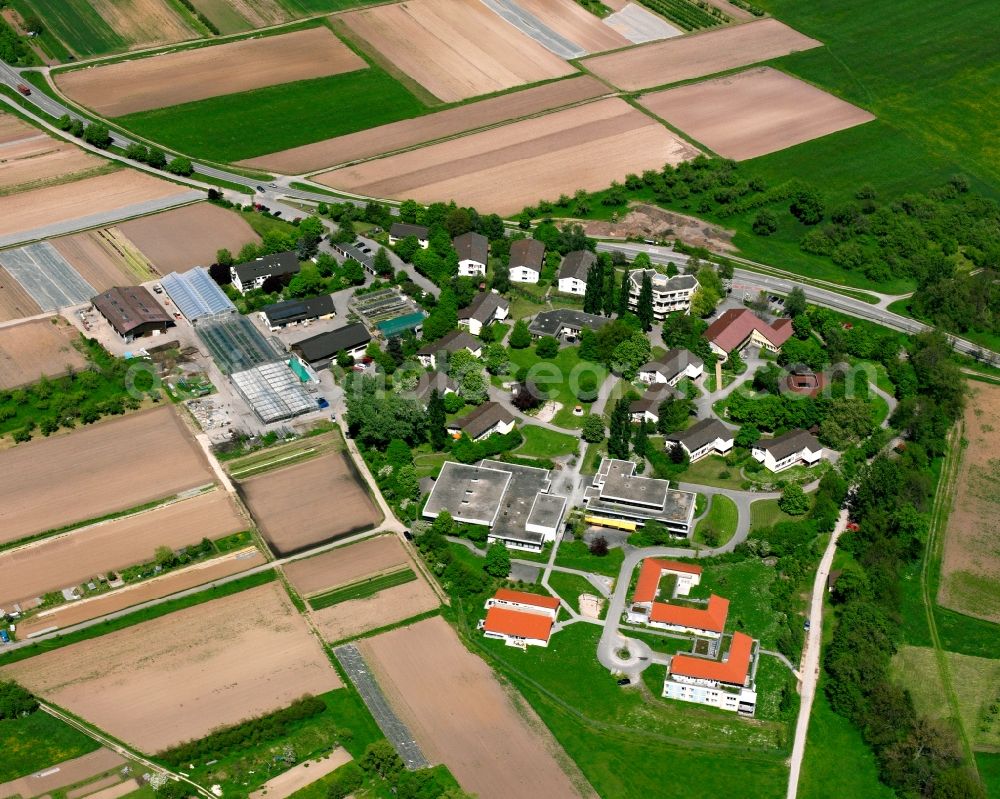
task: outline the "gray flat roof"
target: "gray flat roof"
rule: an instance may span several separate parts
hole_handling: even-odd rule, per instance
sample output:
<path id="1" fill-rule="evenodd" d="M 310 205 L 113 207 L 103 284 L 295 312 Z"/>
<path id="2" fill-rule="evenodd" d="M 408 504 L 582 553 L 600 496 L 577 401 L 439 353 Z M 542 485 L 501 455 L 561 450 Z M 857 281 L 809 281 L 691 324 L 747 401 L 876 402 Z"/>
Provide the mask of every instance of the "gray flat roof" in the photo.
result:
<path id="1" fill-rule="evenodd" d="M 550 483 L 548 470 L 538 468 L 512 464 L 489 460 L 484 460 L 479 464 L 483 467 L 505 471 L 511 476 L 502 500 L 496 520 L 491 530 L 492 534 L 505 539 L 527 541 L 537 544 L 541 539 L 541 534 L 526 531 L 526 525 L 537 495 L 547 491 Z"/>
<path id="2" fill-rule="evenodd" d="M 637 476 L 634 473 L 636 466 L 632 461 L 612 460 L 606 472 L 600 498 L 630 504 L 639 504 L 655 508 L 664 506 L 670 481 L 660 479 Z"/>
<path id="3" fill-rule="evenodd" d="M 557 528 L 562 519 L 567 500 L 562 496 L 550 494 L 537 493 L 527 519 L 527 524 L 552 529 Z"/>
<path id="4" fill-rule="evenodd" d="M 504 494 L 511 479 L 511 473 L 482 465 L 470 465 L 447 461 L 443 466 L 424 508 L 424 516 L 435 517 L 442 511 L 447 510 L 456 521 L 492 526 L 498 515 Z"/>
<path id="5" fill-rule="evenodd" d="M 674 524 L 686 524 L 693 511 L 695 500 L 695 493 L 669 489 L 669 481 L 655 478 L 645 478 L 634 474 L 635 464 L 630 461 L 604 458 L 592 485 L 585 492 L 587 509 L 594 512 L 637 519 L 653 519 Z"/>
<path id="6" fill-rule="evenodd" d="M 536 335 L 549 335 L 554 336 L 564 328 L 570 328 L 578 331 L 587 328 L 594 330 L 599 330 L 611 320 L 606 317 L 566 308 L 540 312 L 529 324 L 529 331 Z"/>

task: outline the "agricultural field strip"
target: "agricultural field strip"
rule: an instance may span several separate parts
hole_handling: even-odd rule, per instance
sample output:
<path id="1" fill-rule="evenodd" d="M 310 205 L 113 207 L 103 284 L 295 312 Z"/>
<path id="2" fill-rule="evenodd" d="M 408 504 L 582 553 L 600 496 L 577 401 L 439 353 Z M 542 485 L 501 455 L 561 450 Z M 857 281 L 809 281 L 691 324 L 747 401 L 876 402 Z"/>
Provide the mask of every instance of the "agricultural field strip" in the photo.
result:
<path id="1" fill-rule="evenodd" d="M 549 49 L 552 38 L 548 31 L 553 32 L 559 40 L 567 41 L 572 49 L 582 55 L 616 49 L 629 45 L 630 41 L 574 0 L 492 0 L 493 4 L 498 2 L 511 11 L 518 20 L 525 23 L 523 27 L 514 22 L 517 27 Z M 542 34 L 541 38 L 535 35 L 535 31 Z"/>
<path id="2" fill-rule="evenodd" d="M 684 31 L 650 12 L 635 2 L 630 2 L 620 10 L 603 19 L 603 23 L 617 31 L 629 41 L 635 44 L 641 44 L 682 35 Z"/>
<path id="3" fill-rule="evenodd" d="M 54 764 L 43 772 L 27 775 L 0 785 L 0 797 L 30 797 L 63 789 L 125 764 L 127 761 L 118 753 L 102 747 L 81 756 Z"/>
<path id="4" fill-rule="evenodd" d="M 353 600 L 366 598 L 386 589 L 395 587 L 417 579 L 416 573 L 411 568 L 405 568 L 400 570 L 377 576 L 343 587 L 309 597 L 309 604 L 313 610 L 320 610 L 348 600 Z"/>
<path id="5" fill-rule="evenodd" d="M 76 329 L 68 325 L 58 316 L 0 327 L 0 389 L 8 389 L 37 381 L 42 376 L 58 376 L 87 366 L 87 361 L 83 354 L 73 343 L 79 339 Z"/>
<path id="6" fill-rule="evenodd" d="M 536 41 L 552 53 L 566 60 L 575 59 L 587 54 L 587 50 L 547 25 L 540 19 L 523 8 L 512 0 L 482 0 L 486 6 L 523 33 Z"/>
<path id="7" fill-rule="evenodd" d="M 88 301 L 98 293 L 62 256 L 48 241 L 0 252 L 0 263 L 25 289 L 44 311 L 52 311 L 64 307 L 78 305 Z"/>
<path id="8" fill-rule="evenodd" d="M 412 565 L 413 562 L 397 536 L 393 534 L 383 534 L 369 537 L 349 544 L 336 546 L 320 554 L 298 558 L 284 566 L 286 576 L 294 588 L 303 596 L 310 596 L 353 583 L 371 576 Z"/>

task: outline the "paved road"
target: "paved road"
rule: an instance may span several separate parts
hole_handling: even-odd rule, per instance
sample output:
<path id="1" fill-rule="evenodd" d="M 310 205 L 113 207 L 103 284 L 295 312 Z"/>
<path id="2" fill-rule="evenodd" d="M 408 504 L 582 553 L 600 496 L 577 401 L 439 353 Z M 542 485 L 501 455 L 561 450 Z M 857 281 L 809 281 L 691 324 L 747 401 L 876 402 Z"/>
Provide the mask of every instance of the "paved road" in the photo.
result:
<path id="1" fill-rule="evenodd" d="M 817 570 L 814 582 L 809 615 L 810 627 L 805 644 L 801 667 L 800 710 L 796 726 L 791 757 L 787 799 L 796 799 L 801 767 L 805 749 L 811 709 L 819 676 L 824 599 L 827 593 L 827 579 L 832 565 L 838 539 L 845 530 L 848 520 L 848 511 L 843 509 Z"/>

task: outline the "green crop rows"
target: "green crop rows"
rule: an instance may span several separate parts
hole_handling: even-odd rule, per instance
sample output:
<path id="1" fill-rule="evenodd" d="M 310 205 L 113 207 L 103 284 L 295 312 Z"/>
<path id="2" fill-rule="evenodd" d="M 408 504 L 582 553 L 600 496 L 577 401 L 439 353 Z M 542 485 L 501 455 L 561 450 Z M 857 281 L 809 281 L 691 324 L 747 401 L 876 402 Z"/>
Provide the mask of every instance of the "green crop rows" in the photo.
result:
<path id="1" fill-rule="evenodd" d="M 309 603 L 313 610 L 320 610 L 345 601 L 366 598 L 384 590 L 416 580 L 416 576 L 412 569 L 407 568 L 400 571 L 394 572 L 342 587 L 310 599 Z"/>

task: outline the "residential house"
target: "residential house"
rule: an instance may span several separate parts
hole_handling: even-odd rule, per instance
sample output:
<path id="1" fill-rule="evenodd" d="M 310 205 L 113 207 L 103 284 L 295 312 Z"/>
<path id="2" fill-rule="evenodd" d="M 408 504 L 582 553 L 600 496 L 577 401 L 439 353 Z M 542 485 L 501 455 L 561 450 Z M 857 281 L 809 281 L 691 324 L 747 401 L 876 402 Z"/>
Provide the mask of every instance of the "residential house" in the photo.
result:
<path id="1" fill-rule="evenodd" d="M 796 465 L 813 466 L 823 458 L 823 448 L 819 441 L 808 431 L 801 429 L 795 429 L 775 438 L 759 440 L 751 449 L 751 456 L 772 472 L 778 472 Z"/>
<path id="2" fill-rule="evenodd" d="M 633 462 L 604 457 L 592 483 L 585 491 L 585 520 L 588 524 L 632 531 L 651 519 L 662 523 L 673 536 L 688 537 L 693 529 L 696 495 L 691 492 L 671 489 L 667 480 L 643 477 L 634 473 L 637 465 Z"/>
<path id="3" fill-rule="evenodd" d="M 356 323 L 300 340 L 291 345 L 291 349 L 314 368 L 321 369 L 328 365 L 342 353 L 345 352 L 355 358 L 363 356 L 372 337 L 363 324 Z"/>
<path id="4" fill-rule="evenodd" d="M 697 279 L 692 275 L 678 275 L 671 277 L 651 269 L 647 270 L 630 270 L 629 277 L 629 308 L 634 311 L 638 309 L 638 303 L 644 275 L 650 274 L 653 293 L 653 312 L 655 320 L 662 321 L 668 315 L 675 312 L 689 312 L 692 296 L 699 286 Z"/>
<path id="5" fill-rule="evenodd" d="M 597 261 L 596 255 L 588 250 L 579 250 L 568 253 L 564 258 L 558 276 L 558 291 L 581 296 L 585 295 L 589 270 Z"/>
<path id="6" fill-rule="evenodd" d="M 688 456 L 692 463 L 710 454 L 725 455 L 733 449 L 734 443 L 734 435 L 723 423 L 716 419 L 708 418 L 701 420 L 684 430 L 668 435 L 666 441 L 668 445 L 679 444 Z"/>
<path id="7" fill-rule="evenodd" d="M 126 343 L 144 336 L 157 336 L 174 326 L 174 321 L 148 290 L 141 286 L 128 286 L 124 287 L 112 287 L 91 299 L 94 309 L 104 317 L 115 331 Z"/>
<path id="8" fill-rule="evenodd" d="M 364 270 L 373 275 L 375 275 L 374 260 L 372 255 L 364 250 L 356 243 L 350 244 L 331 242 L 332 249 L 347 260 L 353 260 L 361 264 Z"/>
<path id="9" fill-rule="evenodd" d="M 502 588 L 486 601 L 485 606 L 487 613 L 486 618 L 479 622 L 479 629 L 483 629 L 485 637 L 504 640 L 507 645 L 523 648 L 529 645 L 547 646 L 553 625 L 558 615 L 560 604 L 557 598 Z"/>
<path id="10" fill-rule="evenodd" d="M 458 256 L 458 276 L 485 276 L 487 267 L 489 247 L 488 239 L 482 235 L 471 231 L 458 236 L 453 239 L 453 246 Z"/>
<path id="11" fill-rule="evenodd" d="M 535 339 L 548 336 L 570 340 L 577 339 L 583 329 L 598 330 L 611 321 L 606 317 L 587 313 L 571 309 L 563 308 L 538 313 L 529 324 L 529 331 Z"/>
<path id="12" fill-rule="evenodd" d="M 467 328 L 474 335 L 479 335 L 483 328 L 497 321 L 502 321 L 509 316 L 509 305 L 508 301 L 495 292 L 481 292 L 475 296 L 470 304 L 458 312 L 458 326 Z"/>
<path id="13" fill-rule="evenodd" d="M 712 659 L 686 654 L 677 654 L 671 660 L 664 684 L 663 697 L 708 705 L 750 716 L 754 716 L 757 697 L 754 679 L 756 670 L 757 650 L 756 642 L 749 636 L 740 632 L 734 632 L 729 648 L 721 660 Z"/>
<path id="14" fill-rule="evenodd" d="M 410 236 L 415 237 L 422 249 L 427 249 L 429 245 L 429 231 L 427 227 L 419 225 L 398 222 L 392 224 L 389 231 L 389 241 L 390 245 L 395 245 L 400 241 Z"/>
<path id="15" fill-rule="evenodd" d="M 704 362 L 685 348 L 676 348 L 669 351 L 663 356 L 642 366 L 639 371 L 638 376 L 639 380 L 647 384 L 664 383 L 670 386 L 675 386 L 682 378 L 696 379 L 702 376 L 704 372 Z"/>
<path id="16" fill-rule="evenodd" d="M 482 357 L 483 344 L 469 333 L 463 330 L 454 330 L 437 340 L 427 344 L 417 351 L 416 355 L 422 366 L 437 369 L 437 357 L 443 353 L 448 356 L 460 350 L 465 349 L 477 357 Z"/>
<path id="17" fill-rule="evenodd" d="M 299 273 L 300 266 L 297 254 L 293 252 L 282 252 L 261 257 L 251 261 L 231 266 L 230 271 L 233 285 L 241 294 L 253 289 L 261 288 L 269 277 L 285 277 Z"/>
<path id="18" fill-rule="evenodd" d="M 646 558 L 643 563 L 632 600 L 633 605 L 640 605 L 650 608 L 659 595 L 662 581 L 665 577 L 671 577 L 674 585 L 669 597 L 688 596 L 692 588 L 700 584 L 703 569 L 699 565 L 654 558 Z"/>
<path id="19" fill-rule="evenodd" d="M 539 283 L 546 248 L 542 242 L 534 239 L 522 239 L 512 243 L 510 248 L 509 269 L 511 282 L 530 283 Z"/>
<path id="20" fill-rule="evenodd" d="M 336 310 L 331 295 L 323 295 L 318 297 L 301 300 L 289 300 L 268 305 L 261 309 L 259 316 L 272 332 L 276 331 L 288 326 L 321 319 L 330 319 L 335 316 Z"/>
<path id="21" fill-rule="evenodd" d="M 780 318 L 769 324 L 760 319 L 748 309 L 730 309 L 724 313 L 707 328 L 704 334 L 714 352 L 724 360 L 732 350 L 741 351 L 751 345 L 777 353 L 792 334 L 792 319 Z"/>
<path id="22" fill-rule="evenodd" d="M 658 383 L 649 387 L 641 398 L 632 402 L 630 406 L 631 417 L 633 422 L 638 423 L 644 420 L 653 424 L 659 423 L 659 409 L 661 404 L 668 399 L 679 398 L 681 395 L 678 390 L 666 384 Z"/>
<path id="23" fill-rule="evenodd" d="M 448 430 L 455 438 L 459 438 L 463 433 L 474 441 L 482 440 L 495 433 L 506 434 L 513 430 L 516 419 L 506 408 L 496 402 L 488 401 L 477 407 L 471 412 L 465 416 L 455 420 L 448 425 Z"/>
<path id="24" fill-rule="evenodd" d="M 421 405 L 426 408 L 430 400 L 433 391 L 437 390 L 440 396 L 452 393 L 457 393 L 458 387 L 456 383 L 443 372 L 434 371 L 421 373 L 416 386 L 413 390 L 414 396 Z"/>

